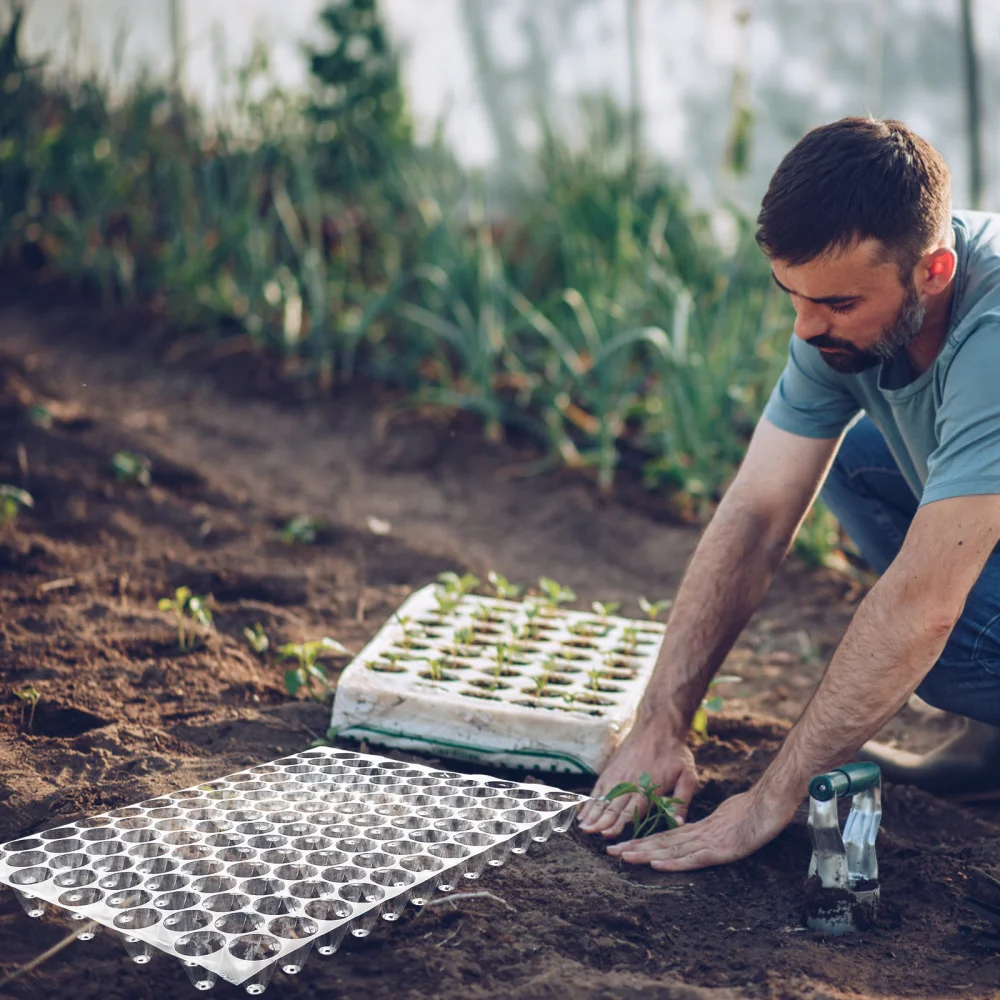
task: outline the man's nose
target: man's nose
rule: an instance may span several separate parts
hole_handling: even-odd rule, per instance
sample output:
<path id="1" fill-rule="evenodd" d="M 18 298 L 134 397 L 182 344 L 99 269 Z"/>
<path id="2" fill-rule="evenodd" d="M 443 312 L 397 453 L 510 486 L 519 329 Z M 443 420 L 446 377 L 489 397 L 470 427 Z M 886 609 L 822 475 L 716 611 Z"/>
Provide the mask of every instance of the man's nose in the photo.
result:
<path id="1" fill-rule="evenodd" d="M 796 316 L 793 331 L 796 336 L 805 341 L 809 341 L 815 337 L 828 332 L 828 324 L 821 310 L 815 305 L 806 301 L 794 302 Z"/>

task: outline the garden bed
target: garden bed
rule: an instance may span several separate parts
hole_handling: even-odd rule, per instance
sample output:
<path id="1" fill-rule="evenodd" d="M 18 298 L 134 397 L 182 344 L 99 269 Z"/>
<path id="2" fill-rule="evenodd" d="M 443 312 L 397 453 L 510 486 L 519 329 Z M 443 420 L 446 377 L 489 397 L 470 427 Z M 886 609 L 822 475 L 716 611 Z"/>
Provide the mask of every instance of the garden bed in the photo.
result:
<path id="1" fill-rule="evenodd" d="M 372 431 L 378 400 L 347 395 L 328 407 L 235 398 L 194 367 L 165 367 L 153 356 L 103 349 L 105 330 L 88 315 L 7 305 L 0 309 L 0 480 L 27 487 L 36 502 L 0 540 L 0 841 L 188 786 L 303 748 L 325 729 L 329 708 L 285 695 L 282 668 L 252 652 L 242 632 L 259 621 L 275 643 L 330 636 L 358 650 L 409 593 L 445 570 L 498 571 L 520 583 L 550 575 L 576 590 L 583 608 L 593 600 L 623 600 L 630 615 L 640 593 L 654 600 L 673 593 L 696 540 L 695 530 L 655 520 L 565 474 L 518 480 L 509 473 L 530 458 L 509 447 L 489 447 L 464 427 L 410 425 L 383 439 Z M 802 930 L 803 884 L 810 851 L 802 811 L 789 830 L 756 856 L 724 869 L 672 876 L 611 862 L 599 841 L 571 831 L 483 878 L 481 888 L 495 894 L 413 912 L 324 959 L 314 956 L 298 977 L 276 975 L 268 995 L 290 997 L 764 997 L 993 997 L 1000 979 L 1000 958 L 976 946 L 977 919 L 959 904 L 965 871 L 1000 860 L 1000 814 L 948 806 L 930 796 L 889 786 L 879 847 L 886 915 L 883 927 L 849 938 L 825 941 Z M 693 811 L 696 817 L 755 780 L 809 694 L 862 592 L 855 581 L 788 565 L 724 669 L 741 677 L 696 753 L 707 784 Z M 0 992 L 1 997 L 117 1000 L 195 995 L 178 964 L 161 959 L 136 967 L 112 935 L 101 931 L 93 941 L 77 943 Z M 0 893 L 0 980 L 66 934 L 56 920 L 30 921 L 7 891 Z M 216 596 L 215 629 L 196 650 L 180 654 L 169 615 L 156 602 L 182 584 Z M 939 739 L 948 723 L 907 708 L 888 733 L 917 750 Z M 108 462 L 121 449 L 152 459 L 152 487 L 115 482 Z M 314 544 L 289 546 L 274 527 L 301 513 L 325 520 Z M 42 694 L 28 732 L 29 707 L 13 694 L 30 686 Z M 48 405 L 47 427 L 27 418 L 31 405 Z M 585 792 L 587 784 L 567 776 L 560 783 Z M 243 995 L 220 984 L 217 997 Z"/>

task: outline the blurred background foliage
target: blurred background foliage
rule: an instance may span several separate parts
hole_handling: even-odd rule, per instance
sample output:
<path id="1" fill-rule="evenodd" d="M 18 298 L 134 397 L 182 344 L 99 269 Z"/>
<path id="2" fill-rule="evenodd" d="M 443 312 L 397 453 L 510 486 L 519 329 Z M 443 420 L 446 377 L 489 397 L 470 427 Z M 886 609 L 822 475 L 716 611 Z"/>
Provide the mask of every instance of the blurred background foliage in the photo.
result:
<path id="1" fill-rule="evenodd" d="M 326 40 L 307 51 L 312 78 L 309 93 L 287 93 L 269 84 L 266 50 L 258 49 L 238 75 L 235 99 L 225 116 L 211 116 L 165 83 L 143 76 L 115 95 L 99 74 L 73 75 L 24 58 L 19 39 L 23 11 L 14 4 L 0 43 L 0 251 L 3 265 L 33 272 L 39 280 L 62 277 L 110 307 L 137 302 L 162 314 L 174 330 L 248 339 L 289 377 L 308 379 L 323 393 L 362 377 L 396 386 L 405 406 L 475 415 L 490 441 L 512 434 L 535 444 L 544 464 L 584 469 L 608 490 L 623 464 L 670 497 L 675 511 L 706 515 L 731 476 L 784 357 L 791 315 L 752 239 L 752 220 L 726 207 L 727 239 L 668 171 L 643 159 L 626 113 L 611 101 L 593 99 L 582 109 L 588 135 L 573 145 L 547 120 L 530 184 L 500 212 L 490 202 L 482 178 L 461 168 L 440 139 L 416 144 L 398 70 L 375 0 L 338 0 L 321 14 Z M 730 172 L 742 170 L 753 124 L 735 92 Z"/>

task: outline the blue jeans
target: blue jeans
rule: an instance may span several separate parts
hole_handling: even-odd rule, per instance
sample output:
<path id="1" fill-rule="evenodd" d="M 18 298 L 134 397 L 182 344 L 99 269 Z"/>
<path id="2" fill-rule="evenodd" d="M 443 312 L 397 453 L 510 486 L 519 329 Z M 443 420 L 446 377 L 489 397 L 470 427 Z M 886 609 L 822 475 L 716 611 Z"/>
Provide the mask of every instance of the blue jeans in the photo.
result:
<path id="1" fill-rule="evenodd" d="M 885 441 L 873 422 L 866 415 L 846 434 L 820 495 L 866 560 L 881 575 L 899 551 L 919 502 L 903 477 Z M 918 687 L 917 695 L 935 707 L 1000 727 L 1000 555 L 993 554 L 969 594 L 961 617 L 936 664 Z"/>

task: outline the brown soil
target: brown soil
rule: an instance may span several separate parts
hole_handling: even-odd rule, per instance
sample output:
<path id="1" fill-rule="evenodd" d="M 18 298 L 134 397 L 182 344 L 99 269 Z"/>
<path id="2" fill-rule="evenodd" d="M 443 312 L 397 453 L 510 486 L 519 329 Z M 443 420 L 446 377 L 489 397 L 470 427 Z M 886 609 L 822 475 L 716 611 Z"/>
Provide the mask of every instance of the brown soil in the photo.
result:
<path id="1" fill-rule="evenodd" d="M 561 473 L 523 479 L 511 474 L 529 458 L 512 447 L 489 447 L 469 428 L 422 422 L 380 430 L 381 398 L 360 391 L 321 406 L 263 400 L 238 391 L 254 365 L 203 349 L 174 364 L 122 344 L 92 315 L 10 302 L 0 307 L 0 481 L 28 487 L 37 506 L 0 533 L 0 841 L 217 776 L 301 748 L 325 728 L 328 708 L 284 696 L 280 668 L 255 657 L 242 637 L 243 627 L 260 621 L 275 641 L 330 635 L 358 649 L 409 592 L 447 569 L 498 572 L 528 583 L 544 573 L 573 586 L 582 601 L 657 598 L 673 592 L 696 541 L 696 530 L 671 523 L 661 500 L 599 499 L 590 486 Z M 809 844 L 803 816 L 761 853 L 734 866 L 680 876 L 618 866 L 595 840 L 573 831 L 496 873 L 481 887 L 503 899 L 472 898 L 426 910 L 350 943 L 333 959 L 312 958 L 300 977 L 277 975 L 269 989 L 280 996 L 693 998 L 1000 997 L 1000 956 L 976 943 L 980 921 L 960 904 L 968 868 L 995 858 L 1000 816 L 988 809 L 962 809 L 908 789 L 889 787 L 879 848 L 885 913 L 879 926 L 850 938 L 824 939 L 801 929 Z M 809 694 L 863 591 L 858 582 L 789 563 L 725 668 L 741 676 L 697 755 L 707 783 L 693 813 L 698 816 L 756 779 Z M 133 964 L 105 930 L 1 990 L 2 996 L 117 999 L 194 995 L 179 964 L 162 956 L 145 968 Z M 0 979 L 63 937 L 67 927 L 54 918 L 30 923 L 9 891 L 0 894 Z M 217 629 L 199 650 L 179 656 L 168 616 L 155 601 L 181 583 L 215 596 Z M 919 750 L 939 740 L 950 722 L 909 707 L 889 727 L 888 736 Z M 154 486 L 118 485 L 108 473 L 109 457 L 122 448 L 150 456 Z M 277 539 L 277 526 L 298 513 L 326 522 L 315 545 L 290 547 Z M 30 731 L 14 691 L 29 683 L 43 693 Z M 49 430 L 33 425 L 25 409 L 44 402 L 55 419 Z M 369 516 L 391 523 L 389 535 L 371 533 Z M 236 989 L 220 984 L 216 996 L 237 996 Z"/>

